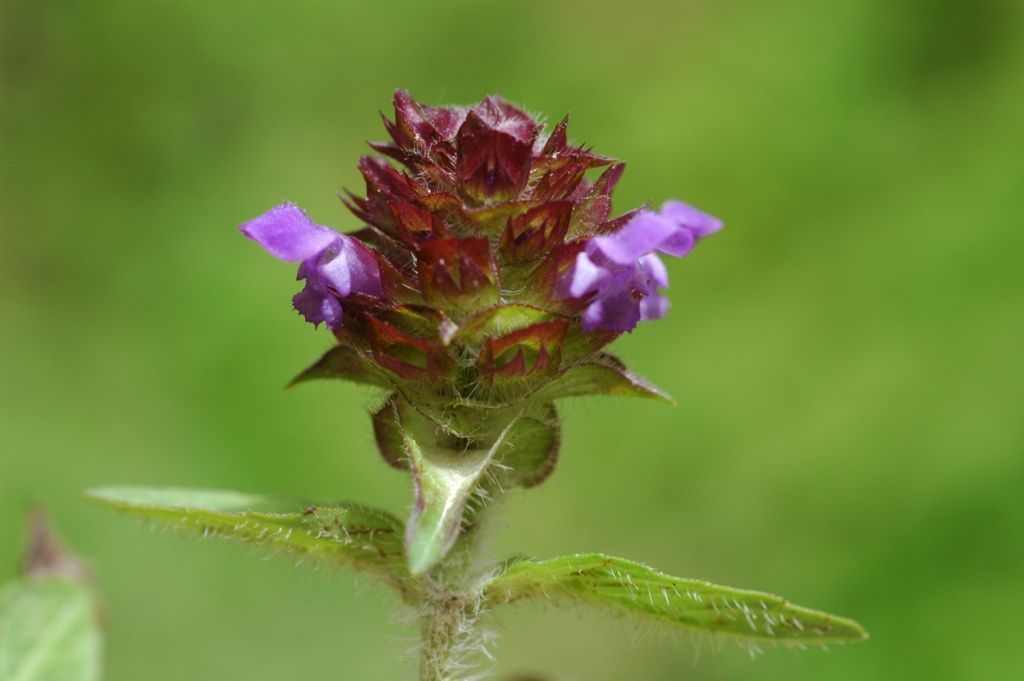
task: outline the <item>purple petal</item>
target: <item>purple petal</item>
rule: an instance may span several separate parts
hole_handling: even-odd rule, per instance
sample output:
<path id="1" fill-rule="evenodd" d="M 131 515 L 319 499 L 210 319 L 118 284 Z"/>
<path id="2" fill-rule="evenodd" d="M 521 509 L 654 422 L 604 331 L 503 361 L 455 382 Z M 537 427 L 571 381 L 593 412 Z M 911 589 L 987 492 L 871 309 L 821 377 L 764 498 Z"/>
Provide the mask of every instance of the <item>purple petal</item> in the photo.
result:
<path id="1" fill-rule="evenodd" d="M 633 263 L 639 258 L 657 249 L 679 232 L 679 227 L 671 221 L 656 213 L 648 211 L 641 211 L 618 232 L 607 236 L 593 237 L 587 251 L 592 249 L 609 260 L 621 265 L 627 265 Z"/>
<path id="2" fill-rule="evenodd" d="M 357 293 L 379 296 L 381 292 L 379 269 L 373 255 L 353 238 L 339 235 L 338 240 L 317 259 L 315 266 L 315 276 L 325 284 L 330 286 L 342 297 Z M 299 270 L 308 274 L 310 267 L 306 262 Z"/>
<path id="3" fill-rule="evenodd" d="M 658 248 L 661 252 L 677 257 L 682 257 L 688 254 L 693 248 L 696 242 L 694 234 L 689 230 L 684 228 L 680 228 L 662 243 Z"/>
<path id="4" fill-rule="evenodd" d="M 291 204 L 283 204 L 240 226 L 240 230 L 277 258 L 289 261 L 300 261 L 296 278 L 306 281 L 305 288 L 293 298 L 293 305 L 306 319 L 315 325 L 325 323 L 334 329 L 341 324 L 342 308 L 339 299 L 357 293 L 378 296 L 382 295 L 379 267 L 372 251 L 358 240 L 313 223 L 302 210 Z"/>
<path id="5" fill-rule="evenodd" d="M 566 278 L 567 285 L 565 291 L 568 297 L 579 298 L 598 290 L 601 284 L 608 276 L 608 270 L 597 265 L 584 253 L 580 253 L 577 258 L 572 270 Z"/>
<path id="6" fill-rule="evenodd" d="M 617 286 L 613 290 L 605 291 L 588 306 L 583 316 L 582 324 L 585 331 L 600 329 L 615 331 L 629 331 L 634 328 L 641 317 L 639 303 L 629 286 Z"/>
<path id="7" fill-rule="evenodd" d="M 255 241 L 276 258 L 287 261 L 303 261 L 316 256 L 341 236 L 333 230 L 314 224 L 300 208 L 292 204 L 282 204 L 254 219 L 239 226 L 240 231 L 249 238 Z"/>
<path id="8" fill-rule="evenodd" d="M 661 259 L 655 254 L 649 254 L 639 260 L 639 265 L 644 277 L 648 284 L 648 290 L 652 290 L 656 288 L 667 288 L 669 283 L 667 270 Z"/>
<path id="9" fill-rule="evenodd" d="M 650 320 L 662 318 L 666 315 L 670 306 L 670 302 L 668 298 L 656 292 L 642 298 L 639 304 L 640 316 L 642 320 Z"/>
<path id="10" fill-rule="evenodd" d="M 293 305 L 304 317 L 308 321 L 317 326 L 321 323 L 326 323 L 328 327 L 335 328 L 340 325 L 342 318 L 342 309 L 340 304 L 334 296 L 326 290 L 319 290 L 310 283 L 305 288 L 293 297 Z"/>
<path id="11" fill-rule="evenodd" d="M 680 201 L 668 201 L 662 205 L 660 214 L 677 225 L 683 227 L 692 232 L 693 236 L 698 239 L 721 230 L 723 225 L 722 221 Z"/>
<path id="12" fill-rule="evenodd" d="M 698 239 L 721 229 L 721 221 L 681 202 L 671 201 L 664 204 L 660 212 L 639 211 L 618 232 L 590 239 L 584 252 L 578 255 L 574 264 L 559 283 L 559 296 L 578 298 L 592 296 L 582 318 L 583 330 L 631 331 L 639 321 L 664 317 L 671 303 L 661 292 L 669 283 L 667 270 L 657 251 L 680 258 L 690 252 Z"/>

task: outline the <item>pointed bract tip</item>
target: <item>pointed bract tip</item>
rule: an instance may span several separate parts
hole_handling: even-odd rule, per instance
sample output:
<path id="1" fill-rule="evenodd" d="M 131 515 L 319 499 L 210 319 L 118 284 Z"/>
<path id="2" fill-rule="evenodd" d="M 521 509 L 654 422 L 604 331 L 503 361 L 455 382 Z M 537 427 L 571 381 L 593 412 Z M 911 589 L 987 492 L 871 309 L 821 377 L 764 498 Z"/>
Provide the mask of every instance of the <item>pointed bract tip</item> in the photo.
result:
<path id="1" fill-rule="evenodd" d="M 22 559 L 21 570 L 22 574 L 32 579 L 52 576 L 56 576 L 77 582 L 86 582 L 89 577 L 89 572 L 83 561 L 68 548 L 57 532 L 44 508 L 40 505 L 35 505 L 29 510 L 26 522 L 26 545 Z"/>

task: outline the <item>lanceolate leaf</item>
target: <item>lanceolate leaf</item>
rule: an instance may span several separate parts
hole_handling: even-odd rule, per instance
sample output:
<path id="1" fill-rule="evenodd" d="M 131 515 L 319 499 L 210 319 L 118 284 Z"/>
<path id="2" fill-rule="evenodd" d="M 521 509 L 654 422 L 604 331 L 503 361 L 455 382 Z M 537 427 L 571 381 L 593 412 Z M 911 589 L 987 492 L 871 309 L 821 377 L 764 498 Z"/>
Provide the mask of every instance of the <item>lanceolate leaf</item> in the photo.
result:
<path id="1" fill-rule="evenodd" d="M 406 527 L 405 545 L 409 569 L 415 576 L 428 571 L 446 555 L 457 539 L 472 495 L 479 490 L 485 475 L 505 441 L 514 421 L 501 431 L 491 443 L 482 447 L 452 448 L 430 433 L 436 428 L 409 408 L 402 416 L 402 430 L 415 488 L 415 503 Z"/>
<path id="2" fill-rule="evenodd" d="M 672 403 L 672 398 L 660 389 L 635 375 L 618 358 L 606 353 L 600 353 L 593 359 L 570 367 L 548 385 L 536 393 L 535 398 L 547 401 L 568 397 L 591 395 L 615 395 L 657 398 Z"/>
<path id="3" fill-rule="evenodd" d="M 99 681 L 101 666 L 101 635 L 92 594 L 85 585 L 60 576 L 48 576 L 38 579 L 27 577 L 11 582 L 0 589 L 0 681 Z"/>
<path id="4" fill-rule="evenodd" d="M 408 575 L 403 558 L 401 521 L 386 512 L 354 504 L 316 505 L 303 507 L 302 503 L 236 492 L 163 488 L 114 487 L 91 490 L 85 493 L 91 499 L 146 520 L 211 536 L 219 536 L 254 543 L 271 549 L 308 555 L 351 566 L 374 575 L 397 588 L 406 596 Z"/>
<path id="5" fill-rule="evenodd" d="M 596 554 L 579 554 L 542 561 L 523 560 L 511 563 L 485 587 L 485 595 L 491 602 L 506 603 L 529 597 L 573 600 L 607 606 L 629 613 L 646 616 L 695 631 L 737 637 L 748 640 L 806 645 L 859 641 L 868 638 L 865 630 L 854 621 L 791 604 L 778 596 L 720 586 L 697 580 L 675 578 L 633 561 Z"/>

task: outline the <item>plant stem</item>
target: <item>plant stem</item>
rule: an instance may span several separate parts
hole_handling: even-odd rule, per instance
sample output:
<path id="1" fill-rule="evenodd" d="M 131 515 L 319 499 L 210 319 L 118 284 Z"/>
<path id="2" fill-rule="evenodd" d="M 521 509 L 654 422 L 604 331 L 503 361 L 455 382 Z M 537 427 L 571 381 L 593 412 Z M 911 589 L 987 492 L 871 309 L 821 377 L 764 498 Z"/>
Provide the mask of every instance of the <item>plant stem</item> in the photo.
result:
<path id="1" fill-rule="evenodd" d="M 475 666 L 474 657 L 485 653 L 486 636 L 477 626 L 482 607 L 480 595 L 474 572 L 477 547 L 476 535 L 478 528 L 467 531 L 448 555 L 423 581 L 425 597 L 421 618 L 420 681 L 458 681 L 471 675 Z"/>
<path id="2" fill-rule="evenodd" d="M 458 674 L 465 670 L 466 647 L 472 647 L 473 624 L 466 616 L 466 612 L 461 603 L 454 600 L 449 603 L 439 603 L 433 604 L 423 618 L 422 629 L 422 642 L 420 662 L 420 681 L 454 681 L 459 678 Z"/>

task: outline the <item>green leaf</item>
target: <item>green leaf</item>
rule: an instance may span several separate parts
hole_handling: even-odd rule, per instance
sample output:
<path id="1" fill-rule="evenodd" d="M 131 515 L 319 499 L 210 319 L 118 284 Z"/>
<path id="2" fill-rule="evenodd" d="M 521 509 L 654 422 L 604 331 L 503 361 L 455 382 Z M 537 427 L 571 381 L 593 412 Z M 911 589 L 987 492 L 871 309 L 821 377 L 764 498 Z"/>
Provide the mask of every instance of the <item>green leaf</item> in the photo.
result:
<path id="1" fill-rule="evenodd" d="M 547 401 L 569 397 L 591 395 L 612 395 L 656 398 L 674 404 L 672 398 L 662 390 L 640 378 L 628 369 L 618 358 L 606 353 L 600 353 L 593 359 L 571 366 L 534 395 L 535 399 Z"/>
<path id="2" fill-rule="evenodd" d="M 374 366 L 372 362 L 364 358 L 355 350 L 347 346 L 339 345 L 334 347 L 326 353 L 316 362 L 304 370 L 289 383 L 289 387 L 314 379 L 340 379 L 362 384 L 386 388 L 393 387 L 386 375 Z"/>
<path id="3" fill-rule="evenodd" d="M 573 600 L 609 606 L 620 611 L 646 616 L 695 631 L 736 637 L 750 641 L 778 642 L 799 645 L 838 643 L 865 640 L 868 633 L 858 624 L 851 620 L 794 605 L 777 596 L 715 585 L 704 581 L 671 577 L 639 563 L 600 554 L 577 554 L 544 561 L 521 560 L 508 564 L 502 572 L 485 586 L 485 595 L 492 603 L 506 603 L 529 597 Z"/>
<path id="4" fill-rule="evenodd" d="M 415 491 L 415 503 L 406 527 L 405 544 L 409 570 L 414 575 L 422 574 L 438 563 L 450 550 L 458 537 L 471 496 L 479 490 L 485 473 L 489 468 L 515 421 L 508 424 L 488 447 L 476 448 L 469 442 L 464 450 L 446 445 L 443 438 L 437 438 L 438 427 L 408 408 L 402 412 L 402 430 L 411 468 Z"/>
<path id="5" fill-rule="evenodd" d="M 416 502 L 406 527 L 406 551 L 412 573 L 419 574 L 428 570 L 448 552 L 457 539 L 461 527 L 468 524 L 467 507 L 474 495 L 495 486 L 533 486 L 546 478 L 554 469 L 560 442 L 560 433 L 554 404 L 533 405 L 528 414 L 497 410 L 481 411 L 458 407 L 439 412 L 417 410 L 396 392 L 373 416 L 373 427 L 379 450 L 389 464 L 400 469 L 409 469 L 414 483 Z"/>
<path id="6" fill-rule="evenodd" d="M 0 589 L 0 681 L 96 681 L 100 678 L 102 638 L 92 595 L 86 586 L 58 576 L 49 576 L 42 579 L 23 578 L 10 583 Z"/>
<path id="7" fill-rule="evenodd" d="M 304 508 L 300 502 L 272 497 L 235 492 L 170 488 L 112 487 L 86 491 L 86 496 L 103 504 L 150 521 L 211 536 L 217 536 L 249 542 L 273 549 L 311 556 L 354 567 L 378 577 L 408 595 L 408 573 L 403 562 L 402 525 L 398 519 L 386 512 L 354 504 L 312 505 Z"/>

